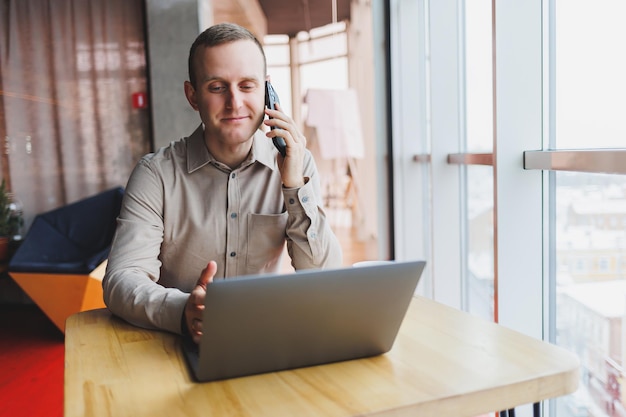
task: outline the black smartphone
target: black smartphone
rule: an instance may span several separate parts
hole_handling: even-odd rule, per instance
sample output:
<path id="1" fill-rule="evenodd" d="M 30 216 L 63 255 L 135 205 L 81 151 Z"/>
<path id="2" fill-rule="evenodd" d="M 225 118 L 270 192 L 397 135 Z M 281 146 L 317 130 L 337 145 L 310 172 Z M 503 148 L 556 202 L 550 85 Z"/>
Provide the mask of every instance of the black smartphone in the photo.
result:
<path id="1" fill-rule="evenodd" d="M 265 84 L 265 104 L 267 108 L 274 110 L 276 109 L 275 105 L 276 103 L 280 104 L 280 102 L 277 94 L 270 82 L 266 81 Z M 281 137 L 273 137 L 272 139 L 275 146 L 284 158 L 286 154 L 286 145 L 285 140 Z M 272 130 L 276 127 L 271 127 Z"/>

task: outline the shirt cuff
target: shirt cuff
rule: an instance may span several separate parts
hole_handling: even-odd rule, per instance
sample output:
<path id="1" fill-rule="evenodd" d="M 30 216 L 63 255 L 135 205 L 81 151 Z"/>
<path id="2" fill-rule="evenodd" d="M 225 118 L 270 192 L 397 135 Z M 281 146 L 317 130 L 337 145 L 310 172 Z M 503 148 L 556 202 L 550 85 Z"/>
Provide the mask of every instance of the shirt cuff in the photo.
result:
<path id="1" fill-rule="evenodd" d="M 305 185 L 299 188 L 283 188 L 283 194 L 287 212 L 292 213 L 310 213 L 313 209 L 317 210 L 318 203 L 316 199 L 313 187 L 308 177 L 305 177 Z"/>

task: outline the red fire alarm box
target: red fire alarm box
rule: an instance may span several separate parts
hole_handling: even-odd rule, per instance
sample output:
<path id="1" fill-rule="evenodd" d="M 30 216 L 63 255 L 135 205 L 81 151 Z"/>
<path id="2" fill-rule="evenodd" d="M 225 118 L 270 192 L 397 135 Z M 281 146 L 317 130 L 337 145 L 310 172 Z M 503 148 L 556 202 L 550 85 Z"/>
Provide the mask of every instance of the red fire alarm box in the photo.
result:
<path id="1" fill-rule="evenodd" d="M 147 96 L 145 92 L 137 92 L 132 94 L 132 104 L 133 108 L 138 109 L 143 109 L 147 107 Z"/>

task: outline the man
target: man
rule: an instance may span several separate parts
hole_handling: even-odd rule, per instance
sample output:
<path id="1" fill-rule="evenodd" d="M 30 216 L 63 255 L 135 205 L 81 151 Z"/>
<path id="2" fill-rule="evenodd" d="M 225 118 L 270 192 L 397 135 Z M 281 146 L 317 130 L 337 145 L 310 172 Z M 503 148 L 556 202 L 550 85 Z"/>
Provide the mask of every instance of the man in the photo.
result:
<path id="1" fill-rule="evenodd" d="M 184 82 L 184 91 L 190 106 L 199 113 L 202 123 L 193 134 L 145 156 L 137 165 L 128 182 L 103 284 L 105 302 L 113 313 L 138 326 L 190 334 L 197 343 L 202 333 L 202 312 L 207 285 L 214 279 L 278 271 L 285 240 L 294 269 L 341 267 L 341 248 L 320 207 L 321 197 L 318 174 L 313 158 L 306 148 L 306 140 L 289 117 L 281 111 L 265 109 L 266 61 L 262 46 L 248 30 L 233 24 L 218 24 L 201 33 L 191 47 L 189 57 L 189 81 Z M 286 156 L 279 155 L 272 142 L 274 136 L 285 138 Z M 264 134 L 259 128 L 264 124 L 273 129 Z"/>

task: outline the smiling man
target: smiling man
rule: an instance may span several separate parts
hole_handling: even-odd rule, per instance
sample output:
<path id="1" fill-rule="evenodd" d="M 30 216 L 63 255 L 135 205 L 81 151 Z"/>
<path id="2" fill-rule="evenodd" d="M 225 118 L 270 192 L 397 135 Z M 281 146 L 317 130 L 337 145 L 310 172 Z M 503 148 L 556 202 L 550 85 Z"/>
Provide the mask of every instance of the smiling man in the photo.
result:
<path id="1" fill-rule="evenodd" d="M 197 343 L 202 332 L 202 312 L 206 287 L 213 280 L 259 273 L 278 272 L 285 242 L 295 270 L 342 266 L 341 248 L 326 219 L 321 204 L 320 182 L 314 161 L 306 146 L 306 139 L 298 130 L 293 120 L 280 110 L 265 109 L 266 60 L 261 44 L 248 30 L 233 24 L 220 24 L 211 27 L 199 35 L 191 47 L 189 55 L 189 81 L 184 82 L 184 92 L 191 107 L 198 112 L 202 123 L 192 134 L 142 158 L 129 178 L 103 285 L 105 302 L 113 313 L 138 326 L 190 334 Z M 285 157 L 279 154 L 272 142 L 274 136 L 284 137 L 286 147 Z M 265 133 L 260 129 L 263 124 L 272 128 Z"/>

